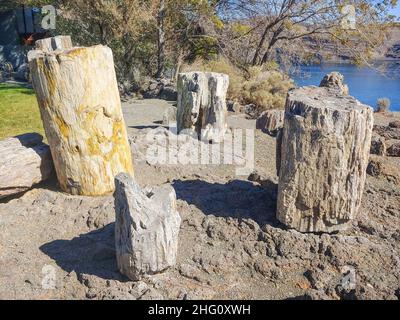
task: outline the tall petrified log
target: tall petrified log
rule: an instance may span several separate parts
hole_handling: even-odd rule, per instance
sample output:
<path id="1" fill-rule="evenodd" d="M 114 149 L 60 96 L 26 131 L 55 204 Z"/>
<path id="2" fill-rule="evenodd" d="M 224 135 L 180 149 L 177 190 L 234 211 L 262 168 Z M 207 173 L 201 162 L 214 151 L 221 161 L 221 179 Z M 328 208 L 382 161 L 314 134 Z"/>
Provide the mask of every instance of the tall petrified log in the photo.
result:
<path id="1" fill-rule="evenodd" d="M 33 85 L 36 92 L 43 123 L 52 154 L 59 183 L 62 189 L 70 194 L 89 195 L 100 195 L 114 191 L 114 177 L 121 172 L 133 173 L 132 159 L 122 112 L 114 67 L 112 52 L 110 48 L 100 45 L 91 47 L 79 47 L 67 50 L 59 50 L 52 52 L 45 52 L 36 50 L 30 61 L 30 67 L 32 74 Z"/>
<path id="2" fill-rule="evenodd" d="M 224 74 L 208 72 L 191 72 L 179 74 L 177 88 L 178 92 L 177 111 L 177 119 L 178 133 L 185 129 L 195 130 L 201 139 L 216 142 L 222 142 L 227 128 L 227 115 L 226 96 L 229 84 L 229 76 Z"/>
<path id="3" fill-rule="evenodd" d="M 54 173 L 54 169 L 49 146 L 42 142 L 42 135 L 35 133 L 30 133 L 4 139 L 0 141 L 0 198 L 6 197 L 15 194 L 26 191 L 34 185 L 43 181 L 51 177 Z"/>
<path id="4" fill-rule="evenodd" d="M 286 103 L 285 121 L 282 136 L 282 142 L 278 199 L 277 218 L 289 227 L 302 232 L 331 232 L 345 228 L 356 215 L 360 205 L 365 182 L 373 124 L 373 113 L 372 108 L 362 104 L 352 97 L 343 95 L 332 89 L 312 87 L 304 87 L 289 92 Z"/>

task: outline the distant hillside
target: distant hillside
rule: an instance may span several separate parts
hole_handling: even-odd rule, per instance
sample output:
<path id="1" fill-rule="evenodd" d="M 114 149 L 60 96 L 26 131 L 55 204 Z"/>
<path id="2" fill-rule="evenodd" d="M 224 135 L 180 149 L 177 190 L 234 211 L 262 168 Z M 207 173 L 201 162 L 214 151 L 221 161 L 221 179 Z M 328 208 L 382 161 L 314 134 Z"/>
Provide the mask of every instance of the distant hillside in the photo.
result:
<path id="1" fill-rule="evenodd" d="M 391 59 L 400 60 L 400 26 L 398 26 L 393 28 L 389 35 L 388 40 L 382 47 L 377 50 L 375 58 L 378 59 Z"/>

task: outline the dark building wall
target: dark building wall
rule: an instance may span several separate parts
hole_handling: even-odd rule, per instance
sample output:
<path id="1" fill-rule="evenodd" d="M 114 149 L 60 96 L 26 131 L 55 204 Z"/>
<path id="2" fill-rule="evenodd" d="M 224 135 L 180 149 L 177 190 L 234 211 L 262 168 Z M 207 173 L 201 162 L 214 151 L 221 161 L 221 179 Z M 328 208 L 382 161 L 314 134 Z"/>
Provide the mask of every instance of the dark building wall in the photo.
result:
<path id="1" fill-rule="evenodd" d="M 26 55 L 25 48 L 21 45 L 18 30 L 17 22 L 16 17 L 14 11 L 9 11 L 5 12 L 0 12 L 0 63 L 8 62 L 12 64 L 16 70 L 21 64 L 26 63 Z"/>

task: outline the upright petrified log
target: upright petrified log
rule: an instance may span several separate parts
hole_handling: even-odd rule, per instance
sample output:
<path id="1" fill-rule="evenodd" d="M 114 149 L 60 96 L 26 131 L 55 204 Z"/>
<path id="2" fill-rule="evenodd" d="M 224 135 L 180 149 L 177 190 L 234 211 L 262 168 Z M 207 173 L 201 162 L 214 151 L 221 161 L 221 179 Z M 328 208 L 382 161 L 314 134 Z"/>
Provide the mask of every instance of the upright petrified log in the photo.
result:
<path id="1" fill-rule="evenodd" d="M 280 221 L 289 227 L 302 232 L 331 232 L 345 228 L 356 215 L 360 205 L 365 182 L 371 139 L 373 123 L 373 113 L 372 108 L 362 104 L 352 97 L 343 95 L 332 89 L 312 87 L 304 87 L 289 92 L 286 103 L 285 121 L 282 136 L 282 141 L 277 216 Z"/>
<path id="2" fill-rule="evenodd" d="M 23 192 L 31 188 L 32 186 L 49 178 L 54 174 L 54 170 L 50 150 L 48 145 L 42 143 L 42 135 L 35 133 L 29 133 L 5 139 L 0 141 L 0 198 Z"/>
<path id="3" fill-rule="evenodd" d="M 137 183 L 128 174 L 122 173 L 116 177 L 115 206 L 116 213 L 115 232 L 115 238 L 117 261 L 120 272 L 133 280 L 139 280 L 143 275 L 150 274 L 154 274 L 162 271 L 175 264 L 178 246 L 178 238 L 181 220 L 179 214 L 176 209 L 176 195 L 174 189 L 169 185 L 162 186 L 147 190 L 141 190 Z"/>
<path id="4" fill-rule="evenodd" d="M 227 115 L 226 96 L 229 84 L 229 76 L 224 74 L 208 72 L 190 72 L 179 74 L 177 88 L 178 92 L 177 111 L 177 119 L 178 133 L 185 129 L 195 130 L 201 139 L 214 142 L 222 142 L 227 128 Z"/>
<path id="5" fill-rule="evenodd" d="M 70 194 L 89 195 L 101 195 L 114 191 L 114 177 L 120 172 L 127 172 L 133 174 L 132 159 L 122 112 L 114 67 L 112 52 L 110 48 L 99 45 L 87 48 L 83 47 L 51 52 L 36 51 L 30 62 L 34 89 L 35 89 L 43 123 L 52 154 L 59 183 L 62 189 Z"/>

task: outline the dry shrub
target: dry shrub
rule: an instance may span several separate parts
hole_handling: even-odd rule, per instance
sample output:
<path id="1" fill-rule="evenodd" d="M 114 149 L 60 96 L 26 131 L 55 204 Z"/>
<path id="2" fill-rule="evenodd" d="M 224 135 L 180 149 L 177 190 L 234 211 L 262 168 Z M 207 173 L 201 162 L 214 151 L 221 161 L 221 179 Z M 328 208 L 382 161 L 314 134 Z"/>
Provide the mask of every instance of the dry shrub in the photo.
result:
<path id="1" fill-rule="evenodd" d="M 286 97 L 288 90 L 294 87 L 293 80 L 281 72 L 275 69 L 269 69 L 266 67 L 261 67 L 258 66 L 249 68 L 249 76 L 247 81 L 243 85 L 242 95 L 245 102 L 255 104 L 261 111 L 271 109 L 280 109 L 284 107 Z"/>
<path id="2" fill-rule="evenodd" d="M 389 112 L 390 107 L 391 103 L 390 99 L 386 98 L 379 98 L 377 101 L 377 107 L 376 112 L 383 113 Z"/>
<path id="3" fill-rule="evenodd" d="M 279 71 L 276 64 L 271 64 L 261 67 L 253 67 L 249 68 L 248 73 L 244 73 L 224 58 L 209 61 L 197 60 L 193 63 L 182 67 L 182 72 L 197 71 L 207 71 L 223 73 L 229 75 L 230 81 L 228 92 L 228 99 L 239 102 L 243 104 L 254 104 L 260 112 L 269 109 L 282 108 L 284 107 L 287 91 L 294 86 L 293 81 L 286 75 Z"/>

